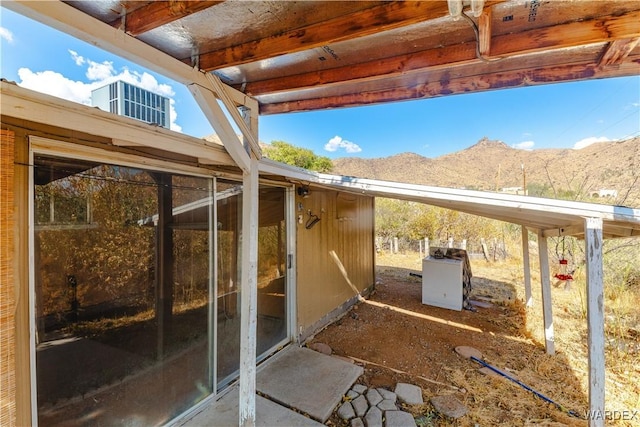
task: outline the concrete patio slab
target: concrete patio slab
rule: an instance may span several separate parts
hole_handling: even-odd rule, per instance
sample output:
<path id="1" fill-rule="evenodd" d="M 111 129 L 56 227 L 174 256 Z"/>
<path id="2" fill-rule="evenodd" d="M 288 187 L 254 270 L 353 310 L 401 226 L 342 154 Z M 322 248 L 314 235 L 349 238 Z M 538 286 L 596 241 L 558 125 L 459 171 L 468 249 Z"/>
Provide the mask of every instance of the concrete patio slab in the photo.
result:
<path id="1" fill-rule="evenodd" d="M 204 426 L 221 427 L 234 427 L 238 426 L 238 418 L 239 410 L 238 406 L 239 390 L 237 385 L 222 397 L 222 398 L 194 416 L 181 424 L 182 427 L 200 427 Z M 313 420 L 271 401 L 256 394 L 256 426 L 270 427 L 281 426 L 321 427 L 321 424 Z"/>
<path id="2" fill-rule="evenodd" d="M 298 410 L 324 423 L 330 416 L 333 410 L 340 402 L 343 396 L 363 372 L 363 368 L 336 358 L 322 354 L 306 348 L 291 346 L 276 355 L 259 369 L 257 373 L 256 387 L 258 391 L 271 399 L 284 405 Z"/>

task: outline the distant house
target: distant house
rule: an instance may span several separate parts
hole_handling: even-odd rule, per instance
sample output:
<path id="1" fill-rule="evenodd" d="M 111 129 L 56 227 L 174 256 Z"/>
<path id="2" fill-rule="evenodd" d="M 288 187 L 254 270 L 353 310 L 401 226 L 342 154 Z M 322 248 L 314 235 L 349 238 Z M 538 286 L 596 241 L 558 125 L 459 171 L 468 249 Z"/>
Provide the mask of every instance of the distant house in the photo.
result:
<path id="1" fill-rule="evenodd" d="M 116 81 L 100 88 L 93 90 L 91 94 L 91 99 L 92 105 L 106 111 L 158 125 L 166 128 L 170 128 L 170 99 L 133 85 L 122 81 Z"/>

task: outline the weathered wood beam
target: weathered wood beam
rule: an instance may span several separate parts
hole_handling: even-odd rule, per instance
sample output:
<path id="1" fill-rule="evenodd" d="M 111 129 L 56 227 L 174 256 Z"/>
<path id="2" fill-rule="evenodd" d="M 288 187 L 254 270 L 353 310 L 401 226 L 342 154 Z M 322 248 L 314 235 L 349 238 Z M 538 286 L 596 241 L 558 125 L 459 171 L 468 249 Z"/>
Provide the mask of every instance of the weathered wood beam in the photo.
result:
<path id="1" fill-rule="evenodd" d="M 216 51 L 202 53 L 199 58 L 200 68 L 209 71 L 220 68 L 236 65 L 323 46 L 341 41 L 365 36 L 431 19 L 447 16 L 448 12 L 447 2 L 441 1 L 392 1 L 367 9 L 320 22 L 312 23 L 308 25 L 278 34 L 247 42 Z M 183 60 L 190 63 L 191 57 Z M 487 3 L 492 4 L 498 2 L 492 1 Z"/>
<path id="2" fill-rule="evenodd" d="M 584 45 L 619 39 L 635 38 L 640 36 L 640 11 L 632 11 L 620 16 L 605 16 L 589 20 L 573 22 L 525 31 L 515 34 L 508 34 L 494 37 L 491 48 L 492 56 L 502 56 Z"/>
<path id="3" fill-rule="evenodd" d="M 552 309 L 550 275 L 547 238 L 540 232 L 538 232 L 539 257 L 541 289 L 542 297 L 543 315 L 545 346 L 547 354 L 554 356 L 555 352 L 554 331 Z"/>
<path id="4" fill-rule="evenodd" d="M 587 282 L 587 306 L 589 393 L 589 408 L 590 412 L 589 427 L 601 427 L 605 425 L 605 345 L 604 312 L 603 253 L 602 249 L 603 241 L 602 231 L 603 223 L 602 218 L 585 218 L 585 254 Z"/>
<path id="5" fill-rule="evenodd" d="M 478 19 L 478 37 L 479 53 L 483 56 L 490 56 L 492 33 L 492 16 L 493 16 L 491 7 L 486 9 L 484 9 L 482 13 Z"/>
<path id="6" fill-rule="evenodd" d="M 638 75 L 638 62 L 640 57 L 635 57 L 616 67 L 608 67 L 604 69 L 600 69 L 595 62 L 550 66 L 544 68 L 515 70 L 507 70 L 503 72 L 484 75 L 481 70 L 476 74 L 442 81 L 433 75 L 432 80 L 409 87 L 405 85 L 386 90 L 368 92 L 364 91 L 344 95 L 265 104 L 261 104 L 260 111 L 262 115 L 333 108 L 351 107 L 410 99 L 426 99 L 440 96 L 507 88 L 522 87 L 555 82 L 563 82 L 590 79 Z"/>
<path id="7" fill-rule="evenodd" d="M 122 29 L 130 35 L 135 36 L 154 29 L 182 18 L 196 12 L 206 9 L 222 2 L 223 1 L 199 0 L 187 0 L 183 1 L 173 0 L 168 1 L 155 1 L 126 13 L 126 15 L 110 23 L 111 26 Z"/>
<path id="8" fill-rule="evenodd" d="M 351 82 L 378 78 L 382 78 L 414 72 L 431 71 L 471 63 L 481 62 L 477 57 L 475 45 L 468 43 L 447 46 L 355 64 L 319 71 L 254 82 L 249 82 L 244 85 L 244 92 L 256 96 L 268 93 L 300 89 L 335 83 L 345 83 L 346 78 Z M 595 20 L 564 24 L 517 33 L 491 37 L 490 17 L 482 19 L 486 15 L 490 15 L 492 9 L 487 9 L 480 19 L 480 52 L 485 55 L 481 49 L 490 50 L 493 57 L 502 57 L 520 55 L 546 50 L 559 49 L 600 42 L 605 42 L 613 39 L 640 35 L 640 29 L 635 20 L 640 20 L 640 12 L 627 14 L 621 17 L 608 17 Z M 605 24 L 610 31 L 601 30 Z"/>
<path id="9" fill-rule="evenodd" d="M 598 64 L 601 67 L 616 65 L 620 65 L 629 55 L 638 44 L 640 41 L 640 37 L 615 40 L 609 43 Z"/>
<path id="10" fill-rule="evenodd" d="M 356 64 L 319 71 L 289 76 L 284 76 L 272 79 L 247 83 L 244 87 L 245 93 L 255 96 L 282 91 L 302 89 L 337 83 L 345 83 L 345 79 L 351 82 L 371 80 L 420 71 L 445 69 L 456 65 L 469 64 L 477 62 L 475 45 L 468 43 L 461 45 L 449 46 L 407 54 Z"/>

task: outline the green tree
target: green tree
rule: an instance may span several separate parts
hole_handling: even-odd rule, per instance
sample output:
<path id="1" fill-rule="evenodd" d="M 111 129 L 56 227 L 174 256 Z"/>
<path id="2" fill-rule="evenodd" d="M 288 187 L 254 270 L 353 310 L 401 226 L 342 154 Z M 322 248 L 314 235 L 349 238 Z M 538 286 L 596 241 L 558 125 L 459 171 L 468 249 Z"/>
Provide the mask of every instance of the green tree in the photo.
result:
<path id="1" fill-rule="evenodd" d="M 272 141 L 264 151 L 264 155 L 268 158 L 272 160 L 303 168 L 320 172 L 328 172 L 332 170 L 333 166 L 332 161 L 327 157 L 317 155 L 311 150 L 295 146 L 283 141 Z"/>

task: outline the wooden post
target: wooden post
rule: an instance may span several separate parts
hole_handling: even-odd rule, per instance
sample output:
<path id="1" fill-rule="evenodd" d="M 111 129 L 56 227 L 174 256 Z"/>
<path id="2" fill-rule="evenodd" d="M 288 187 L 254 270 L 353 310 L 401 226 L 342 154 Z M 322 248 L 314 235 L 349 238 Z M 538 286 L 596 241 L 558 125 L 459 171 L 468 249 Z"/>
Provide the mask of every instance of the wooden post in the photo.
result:
<path id="1" fill-rule="evenodd" d="M 525 294 L 525 306 L 530 308 L 533 304 L 531 284 L 530 266 L 528 232 L 526 226 L 521 226 L 522 232 L 522 239 L 523 261 L 524 278 Z"/>
<path id="2" fill-rule="evenodd" d="M 454 241 L 453 237 L 450 237 L 448 240 L 448 248 L 453 248 Z"/>
<path id="3" fill-rule="evenodd" d="M 394 237 L 393 242 L 393 253 L 398 253 L 398 237 Z"/>
<path id="4" fill-rule="evenodd" d="M 243 175 L 242 222 L 241 296 L 240 358 L 239 397 L 239 418 L 238 422 L 240 427 L 255 427 L 256 419 L 256 363 L 257 300 L 258 231 L 259 219 L 259 166 L 256 154 L 248 149 L 248 154 L 250 158 L 249 170 L 245 170 Z M 244 109 L 244 118 L 249 124 L 257 139 L 257 111 Z"/>
<path id="5" fill-rule="evenodd" d="M 541 284 L 543 308 L 544 327 L 545 337 L 545 346 L 547 354 L 551 355 L 555 354 L 554 335 L 552 311 L 551 290 L 550 276 L 547 239 L 540 230 L 538 233 L 539 253 L 540 266 Z"/>
<path id="6" fill-rule="evenodd" d="M 604 419 L 605 401 L 605 350 L 603 276 L 603 255 L 602 248 L 603 238 L 602 234 L 603 222 L 601 218 L 585 218 L 585 243 L 587 286 L 587 308 L 588 342 L 589 395 L 589 408 L 590 412 L 589 427 L 600 427 L 605 425 Z"/>
<path id="7" fill-rule="evenodd" d="M 423 258 L 422 253 L 422 242 L 420 239 L 419 244 L 419 254 L 421 260 Z"/>
<path id="8" fill-rule="evenodd" d="M 424 239 L 425 257 L 428 257 L 430 254 L 430 246 L 429 239 L 430 238 L 426 237 Z"/>
<path id="9" fill-rule="evenodd" d="M 461 249 L 466 250 L 467 248 L 467 239 L 463 239 L 461 243 Z"/>

